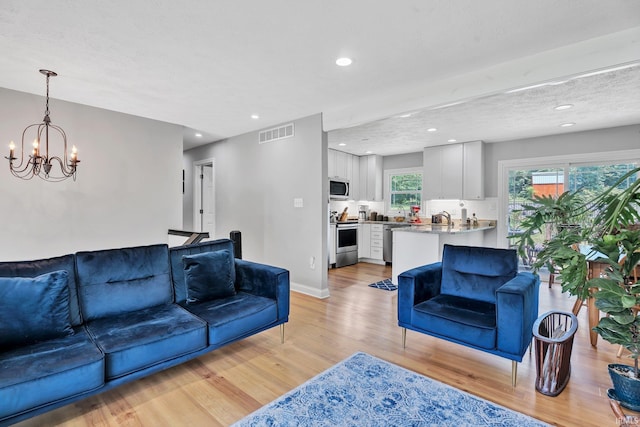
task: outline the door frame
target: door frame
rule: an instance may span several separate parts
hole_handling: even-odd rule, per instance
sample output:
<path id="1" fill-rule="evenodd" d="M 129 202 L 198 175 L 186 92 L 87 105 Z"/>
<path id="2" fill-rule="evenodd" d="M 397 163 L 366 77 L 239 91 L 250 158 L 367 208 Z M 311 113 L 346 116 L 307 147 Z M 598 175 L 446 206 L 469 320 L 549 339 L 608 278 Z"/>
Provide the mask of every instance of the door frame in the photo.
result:
<path id="1" fill-rule="evenodd" d="M 194 193 L 193 194 L 193 219 L 194 231 L 202 231 L 200 210 L 201 208 L 201 184 L 200 175 L 202 166 L 211 164 L 212 170 L 212 194 L 211 194 L 213 206 L 214 218 L 214 230 L 209 231 L 211 240 L 215 237 L 210 233 L 215 233 L 215 214 L 216 210 L 215 199 L 215 190 L 216 186 L 215 177 L 215 158 L 209 158 L 196 161 L 193 162 Z"/>
<path id="2" fill-rule="evenodd" d="M 631 149 L 628 150 L 588 153 L 540 157 L 520 159 L 504 160 L 498 161 L 498 208 L 497 231 L 497 247 L 504 248 L 508 247 L 508 241 L 507 236 L 508 232 L 507 225 L 508 207 L 508 174 L 510 169 L 527 169 L 539 167 L 562 167 L 573 166 L 587 163 L 602 162 L 606 163 L 611 162 L 633 162 L 640 161 L 640 149 Z"/>

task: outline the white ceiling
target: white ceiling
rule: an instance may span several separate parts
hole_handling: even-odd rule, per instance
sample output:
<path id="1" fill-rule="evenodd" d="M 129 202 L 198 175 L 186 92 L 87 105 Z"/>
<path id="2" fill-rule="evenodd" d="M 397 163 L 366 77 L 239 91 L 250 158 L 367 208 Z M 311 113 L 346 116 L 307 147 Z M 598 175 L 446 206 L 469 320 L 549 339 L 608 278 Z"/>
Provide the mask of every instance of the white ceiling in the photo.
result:
<path id="1" fill-rule="evenodd" d="M 108 2 L 93 0 L 0 0 L 0 87 L 43 95 L 45 79 L 36 70 L 47 67 L 60 74 L 51 83 L 51 97 L 173 123 L 185 125 L 185 148 L 260 129 L 321 112 L 332 148 L 344 136 L 350 144 L 340 148 L 358 154 L 367 149 L 383 154 L 417 151 L 414 147 L 444 143 L 443 138 L 496 141 L 558 132 L 558 116 L 547 111 L 556 101 L 573 103 L 577 107 L 566 112 L 577 124 L 570 131 L 640 122 L 638 103 L 638 67 L 616 72 L 621 79 L 612 91 L 608 82 L 601 77 L 574 79 L 564 85 L 501 95 L 504 90 L 640 60 L 640 2 L 636 0 L 455 0 L 400 0 L 389 2 L 362 0 L 239 0 L 235 1 L 113 0 Z M 424 137 L 422 121 L 405 128 L 388 126 L 393 120 L 367 124 L 378 119 L 462 100 L 470 101 L 457 106 L 418 114 L 405 122 L 427 117 L 440 131 Z M 334 62 L 339 56 L 350 56 L 355 62 L 348 68 L 337 67 Z M 589 98 L 595 78 L 598 96 Z M 199 140 L 192 136 L 196 129 L 205 135 Z M 368 147 L 363 144 L 364 135 L 370 135 Z M 260 119 L 250 119 L 251 114 L 260 114 Z M 531 118 L 540 114 L 540 124 Z"/>

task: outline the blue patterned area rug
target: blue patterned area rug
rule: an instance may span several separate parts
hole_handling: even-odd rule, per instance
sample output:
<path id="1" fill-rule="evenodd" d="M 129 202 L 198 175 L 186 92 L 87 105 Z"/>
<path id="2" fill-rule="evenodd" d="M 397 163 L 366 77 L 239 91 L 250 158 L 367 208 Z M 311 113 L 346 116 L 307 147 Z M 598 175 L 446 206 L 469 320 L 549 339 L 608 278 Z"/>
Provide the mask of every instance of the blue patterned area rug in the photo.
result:
<path id="1" fill-rule="evenodd" d="M 390 278 L 367 285 L 370 287 L 372 287 L 389 291 L 392 291 L 397 290 L 397 286 L 393 284 Z"/>
<path id="2" fill-rule="evenodd" d="M 233 427 L 262 426 L 413 426 L 501 426 L 536 427 L 549 425 L 527 416 L 490 402 L 364 353 L 358 352 L 236 423 Z"/>

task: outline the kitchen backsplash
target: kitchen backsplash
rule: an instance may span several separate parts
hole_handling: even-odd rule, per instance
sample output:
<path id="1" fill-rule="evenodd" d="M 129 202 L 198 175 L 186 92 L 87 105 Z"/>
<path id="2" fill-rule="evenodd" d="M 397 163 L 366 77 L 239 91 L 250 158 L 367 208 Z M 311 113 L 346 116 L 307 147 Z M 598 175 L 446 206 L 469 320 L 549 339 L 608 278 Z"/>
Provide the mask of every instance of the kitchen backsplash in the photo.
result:
<path id="1" fill-rule="evenodd" d="M 430 219 L 432 214 L 437 214 L 443 211 L 449 212 L 454 220 L 461 218 L 461 209 L 466 207 L 468 217 L 471 217 L 474 212 L 479 219 L 493 220 L 497 219 L 497 197 L 480 200 L 463 201 L 459 200 L 430 200 L 422 203 L 422 208 L 419 214 L 420 217 Z M 389 216 L 403 215 L 402 211 L 385 212 L 385 202 L 368 202 L 346 201 L 340 201 L 330 200 L 330 210 L 334 211 L 341 212 L 347 207 L 349 217 L 358 217 L 359 205 L 368 205 L 368 210 L 377 212 Z M 408 206 L 405 216 L 409 214 Z"/>

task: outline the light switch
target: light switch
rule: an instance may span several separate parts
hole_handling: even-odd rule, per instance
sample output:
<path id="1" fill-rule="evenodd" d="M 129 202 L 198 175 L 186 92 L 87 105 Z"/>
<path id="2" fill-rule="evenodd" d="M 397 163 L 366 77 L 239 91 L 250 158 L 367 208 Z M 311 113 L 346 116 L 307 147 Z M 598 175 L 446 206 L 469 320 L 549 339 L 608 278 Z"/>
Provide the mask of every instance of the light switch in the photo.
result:
<path id="1" fill-rule="evenodd" d="M 302 208 L 303 206 L 303 199 L 301 198 L 294 198 L 294 208 Z"/>

